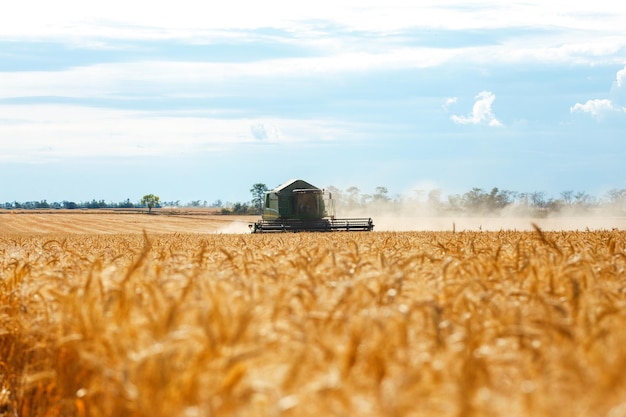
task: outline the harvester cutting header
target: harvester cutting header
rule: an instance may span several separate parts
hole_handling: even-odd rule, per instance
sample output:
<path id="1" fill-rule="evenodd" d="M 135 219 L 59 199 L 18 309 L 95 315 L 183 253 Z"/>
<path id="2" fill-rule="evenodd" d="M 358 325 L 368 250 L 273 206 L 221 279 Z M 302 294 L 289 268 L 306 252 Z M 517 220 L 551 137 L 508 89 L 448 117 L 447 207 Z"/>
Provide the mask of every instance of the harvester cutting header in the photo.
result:
<path id="1" fill-rule="evenodd" d="M 266 191 L 262 219 L 250 226 L 253 233 L 276 232 L 321 231 L 372 231 L 374 226 L 372 218 L 347 218 L 339 219 L 335 218 L 335 206 L 331 193 L 316 187 L 302 180 L 293 179 L 267 192 Z"/>

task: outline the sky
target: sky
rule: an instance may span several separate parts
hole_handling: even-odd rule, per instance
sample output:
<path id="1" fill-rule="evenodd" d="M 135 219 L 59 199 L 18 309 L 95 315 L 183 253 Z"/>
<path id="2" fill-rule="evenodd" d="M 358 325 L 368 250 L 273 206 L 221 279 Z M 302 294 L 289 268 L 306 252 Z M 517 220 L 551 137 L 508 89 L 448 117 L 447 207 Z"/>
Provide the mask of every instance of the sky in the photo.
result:
<path id="1" fill-rule="evenodd" d="M 367 194 L 384 185 L 392 197 L 437 188 L 448 194 L 463 193 L 475 188 L 545 193 L 554 197 L 569 190 L 600 196 L 609 190 L 626 188 L 626 9 L 613 1 L 584 2 L 532 0 L 522 2 L 482 1 L 335 0 L 302 3 L 282 0 L 212 2 L 185 0 L 169 2 L 109 0 L 105 2 L 22 0 L 4 8 L 0 23 L 0 201 L 139 201 L 144 194 L 155 193 L 164 201 L 250 201 L 252 184 L 263 183 L 270 188 L 297 177 L 320 187 L 357 188 Z"/>

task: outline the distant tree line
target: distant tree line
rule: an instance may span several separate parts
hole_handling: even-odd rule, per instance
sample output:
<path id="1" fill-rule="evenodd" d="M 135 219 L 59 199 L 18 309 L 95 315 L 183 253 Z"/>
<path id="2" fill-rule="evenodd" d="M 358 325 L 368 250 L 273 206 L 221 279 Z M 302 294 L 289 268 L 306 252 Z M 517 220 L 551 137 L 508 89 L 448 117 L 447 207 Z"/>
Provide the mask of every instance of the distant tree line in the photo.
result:
<path id="1" fill-rule="evenodd" d="M 80 202 L 67 201 L 65 200 L 61 202 L 47 202 L 47 200 L 19 202 L 17 201 L 3 203 L 0 207 L 6 209 L 23 209 L 27 210 L 32 209 L 90 209 L 113 208 L 130 208 L 141 207 L 141 203 L 133 203 L 128 199 L 122 202 L 114 203 L 108 203 L 103 200 L 96 200 L 94 199 L 90 201 Z"/>
<path id="2" fill-rule="evenodd" d="M 107 202 L 104 200 L 98 200 L 94 199 L 90 201 L 77 202 L 64 200 L 60 202 L 49 202 L 46 200 L 21 202 L 15 201 L 11 202 L 7 202 L 0 204 L 0 209 L 4 209 L 8 210 L 15 209 L 27 210 L 36 209 L 102 209 L 111 208 L 109 209 L 119 208 L 125 209 L 134 208 L 150 208 L 150 206 L 158 208 L 169 206 L 180 206 L 179 202 L 161 202 L 158 197 L 151 194 L 147 194 L 140 201 L 132 202 L 128 199 L 120 202 Z M 145 198 L 151 196 L 153 198 Z"/>
<path id="3" fill-rule="evenodd" d="M 626 189 L 611 189 L 599 198 L 595 197 L 584 192 L 576 192 L 572 190 L 561 192 L 558 198 L 549 197 L 543 192 L 519 192 L 494 188 L 487 190 L 476 187 L 462 194 L 450 194 L 445 197 L 442 189 L 415 190 L 409 195 L 390 197 L 385 186 L 376 187 L 373 194 L 362 193 L 357 187 L 350 187 L 344 190 L 331 186 L 325 189 L 332 193 L 335 200 L 338 214 L 342 210 L 373 210 L 376 214 L 382 211 L 397 212 L 418 212 L 435 215 L 456 214 L 481 215 L 506 212 L 513 214 L 535 215 L 540 216 L 552 213 L 566 212 L 574 214 L 588 212 L 594 210 L 606 210 L 618 214 L 626 214 Z"/>
<path id="4" fill-rule="evenodd" d="M 265 198 L 265 193 L 270 189 L 263 183 L 255 183 L 249 190 L 252 196 L 252 200 L 248 203 L 235 203 L 228 207 L 222 207 L 221 213 L 227 215 L 233 214 L 234 215 L 253 215 L 257 214 L 259 215 L 263 213 L 263 206 Z"/>
<path id="5" fill-rule="evenodd" d="M 411 195 L 390 196 L 387 187 L 377 186 L 374 193 L 362 193 L 360 189 L 354 186 L 343 190 L 330 185 L 325 190 L 333 195 L 338 216 L 355 212 L 376 214 L 387 213 L 399 214 L 456 215 L 483 215 L 508 213 L 518 215 L 543 216 L 554 213 L 585 214 L 591 211 L 604 210 L 613 214 L 626 215 L 626 189 L 611 189 L 599 198 L 592 196 L 585 192 L 569 190 L 561 192 L 558 198 L 548 197 L 545 192 L 519 192 L 493 187 L 490 191 L 475 187 L 462 194 L 450 194 L 445 197 L 442 189 L 414 190 Z M 250 189 L 253 199 L 248 203 L 240 203 L 220 205 L 222 214 L 260 214 L 263 210 L 264 195 L 268 188 L 262 183 L 256 183 Z"/>
<path id="6" fill-rule="evenodd" d="M 237 202 L 230 207 L 222 207 L 219 213 L 226 215 L 249 215 L 258 214 L 258 211 L 254 205 L 246 203 Z"/>
<path id="7" fill-rule="evenodd" d="M 363 193 L 358 187 L 350 187 L 344 190 L 329 185 L 325 190 L 331 193 L 335 202 L 337 214 L 343 215 L 353 211 L 361 211 L 376 214 L 385 213 L 443 215 L 454 214 L 481 215 L 508 212 L 512 214 L 520 214 L 538 216 L 561 212 L 576 213 L 603 210 L 619 215 L 626 215 L 626 189 L 611 189 L 599 198 L 580 191 L 569 190 L 561 192 L 557 198 L 547 196 L 545 192 L 516 192 L 495 187 L 489 190 L 474 188 L 462 194 L 453 194 L 445 195 L 442 189 L 416 189 L 409 195 L 390 196 L 387 187 L 377 186 L 374 193 Z M 59 202 L 35 201 L 19 202 L 15 201 L 1 204 L 0 209 L 23 209 L 89 209 L 122 208 L 203 207 L 216 209 L 218 213 L 226 215 L 253 215 L 262 213 L 264 196 L 268 188 L 262 183 L 256 183 L 250 190 L 252 201 L 231 203 L 218 200 L 210 204 L 206 201 L 196 200 L 183 204 L 179 201 L 164 201 L 144 198 L 134 203 L 129 199 L 119 202 L 107 202 L 95 199 L 83 202 L 63 201 Z"/>
<path id="8" fill-rule="evenodd" d="M 170 208 L 174 207 L 179 208 L 210 208 L 217 209 L 220 214 L 258 214 L 258 208 L 255 204 L 246 202 L 239 202 L 231 203 L 218 200 L 210 204 L 205 200 L 193 200 L 187 203 L 181 203 L 180 200 L 172 201 L 160 201 L 157 196 L 148 194 L 139 201 L 133 203 L 129 199 L 119 202 L 108 202 L 94 199 L 90 201 L 77 202 L 64 200 L 60 202 L 49 202 L 45 200 L 20 202 L 16 201 L 11 202 L 7 202 L 0 204 L 0 209 L 11 210 L 64 209 L 118 209 L 147 208 L 150 210 L 153 208 Z"/>

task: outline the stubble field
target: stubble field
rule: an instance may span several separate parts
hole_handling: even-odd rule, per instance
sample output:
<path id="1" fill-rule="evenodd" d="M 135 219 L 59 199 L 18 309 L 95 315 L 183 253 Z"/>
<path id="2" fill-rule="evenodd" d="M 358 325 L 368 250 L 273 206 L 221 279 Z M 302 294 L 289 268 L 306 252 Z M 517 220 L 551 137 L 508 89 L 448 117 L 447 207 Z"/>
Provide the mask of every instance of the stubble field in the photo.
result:
<path id="1" fill-rule="evenodd" d="M 626 232 L 618 229 L 576 231 L 514 230 L 250 235 L 240 234 L 137 232 L 115 233 L 11 230 L 4 227 L 0 236 L 0 415 L 13 416 L 434 416 L 625 416 L 626 407 Z"/>

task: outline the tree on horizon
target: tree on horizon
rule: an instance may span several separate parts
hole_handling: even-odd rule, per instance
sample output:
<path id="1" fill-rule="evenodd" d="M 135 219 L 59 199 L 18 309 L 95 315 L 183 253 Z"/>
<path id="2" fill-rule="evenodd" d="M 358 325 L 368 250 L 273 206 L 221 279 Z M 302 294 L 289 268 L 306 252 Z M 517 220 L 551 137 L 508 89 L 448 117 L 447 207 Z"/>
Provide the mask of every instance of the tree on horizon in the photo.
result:
<path id="1" fill-rule="evenodd" d="M 258 212 L 258 214 L 262 214 L 263 210 L 263 206 L 265 197 L 265 193 L 270 189 L 263 183 L 255 183 L 250 190 L 253 197 L 252 204 Z"/>
<path id="2" fill-rule="evenodd" d="M 152 208 L 153 208 L 158 205 L 160 201 L 160 197 L 153 194 L 148 194 L 143 196 L 141 200 L 141 204 L 147 206 L 149 210 L 148 212 L 150 215 Z"/>

